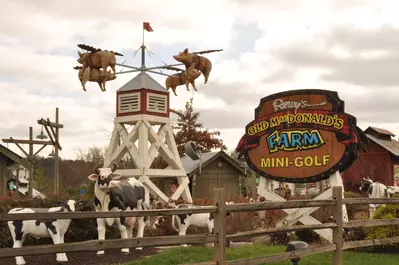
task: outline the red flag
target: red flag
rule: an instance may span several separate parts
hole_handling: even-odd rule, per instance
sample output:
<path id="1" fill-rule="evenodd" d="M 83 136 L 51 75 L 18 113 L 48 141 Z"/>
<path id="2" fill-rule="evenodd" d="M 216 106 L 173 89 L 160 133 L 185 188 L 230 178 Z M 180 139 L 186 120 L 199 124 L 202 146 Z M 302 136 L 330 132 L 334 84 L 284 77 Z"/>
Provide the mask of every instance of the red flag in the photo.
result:
<path id="1" fill-rule="evenodd" d="M 143 29 L 149 32 L 152 32 L 153 30 L 149 22 L 143 22 Z"/>

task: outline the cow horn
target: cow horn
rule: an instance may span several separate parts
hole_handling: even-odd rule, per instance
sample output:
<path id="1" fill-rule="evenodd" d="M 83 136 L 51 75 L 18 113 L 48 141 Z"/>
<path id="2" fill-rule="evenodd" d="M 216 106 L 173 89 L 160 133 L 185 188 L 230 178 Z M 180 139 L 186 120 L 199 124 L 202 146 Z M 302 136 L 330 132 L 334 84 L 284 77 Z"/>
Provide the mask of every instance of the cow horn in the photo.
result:
<path id="1" fill-rule="evenodd" d="M 99 168 L 103 167 L 102 166 L 102 163 L 97 164 L 93 169 L 93 171 L 95 174 L 99 174 Z"/>
<path id="2" fill-rule="evenodd" d="M 114 162 L 112 162 L 111 169 L 112 172 L 116 171 L 117 167 L 117 164 Z"/>

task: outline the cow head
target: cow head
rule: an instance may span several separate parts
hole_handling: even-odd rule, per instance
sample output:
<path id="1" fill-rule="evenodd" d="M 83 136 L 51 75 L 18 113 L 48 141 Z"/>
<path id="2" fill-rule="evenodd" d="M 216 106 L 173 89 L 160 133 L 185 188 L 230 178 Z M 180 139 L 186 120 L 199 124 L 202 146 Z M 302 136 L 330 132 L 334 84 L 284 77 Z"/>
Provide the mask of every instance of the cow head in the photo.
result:
<path id="1" fill-rule="evenodd" d="M 95 166 L 92 174 L 88 176 L 88 180 L 95 181 L 95 184 L 100 190 L 105 191 L 111 188 L 112 187 L 116 186 L 116 184 L 115 180 L 118 180 L 121 176 L 120 174 L 116 173 L 114 173 L 117 168 L 117 164 L 113 162 L 110 168 L 102 168 L 102 164 L 101 163 Z"/>
<path id="2" fill-rule="evenodd" d="M 58 201 L 56 204 L 56 205 L 64 208 L 64 212 L 66 210 L 68 212 L 73 212 L 77 209 L 75 208 L 83 202 L 78 202 L 78 203 L 74 200 L 69 200 L 67 201 Z"/>
<path id="3" fill-rule="evenodd" d="M 373 184 L 373 182 L 369 177 L 365 178 L 363 177 L 361 184 L 361 186 L 359 188 L 360 192 L 361 191 L 367 192 L 372 184 Z"/>

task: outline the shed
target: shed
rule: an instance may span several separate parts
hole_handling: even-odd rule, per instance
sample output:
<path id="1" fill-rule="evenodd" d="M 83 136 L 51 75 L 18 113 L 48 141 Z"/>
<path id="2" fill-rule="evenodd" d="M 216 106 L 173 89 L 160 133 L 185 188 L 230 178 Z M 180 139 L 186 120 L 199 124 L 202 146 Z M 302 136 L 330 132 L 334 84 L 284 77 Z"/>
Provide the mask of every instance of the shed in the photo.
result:
<path id="1" fill-rule="evenodd" d="M 213 198 L 213 188 L 224 187 L 226 199 L 234 198 L 235 196 L 246 195 L 242 194 L 243 190 L 252 190 L 252 197 L 256 196 L 256 178 L 251 174 L 247 174 L 246 170 L 235 160 L 223 151 L 218 151 L 216 152 L 202 153 L 202 163 L 198 160 L 193 160 L 187 155 L 181 157 L 182 164 L 190 180 L 190 189 L 193 199 L 200 198 Z"/>
<path id="2" fill-rule="evenodd" d="M 6 184 L 9 177 L 8 167 L 9 167 L 17 163 L 20 163 L 22 157 L 15 153 L 11 150 L 4 146 L 0 144 L 0 197 L 5 196 L 6 196 L 7 192 L 7 184 Z"/>
<path id="3" fill-rule="evenodd" d="M 388 186 L 394 186 L 394 167 L 399 165 L 399 142 L 393 138 L 395 135 L 391 132 L 385 129 L 370 126 L 364 131 L 371 143 L 367 144 L 366 143 L 367 153 L 360 151 L 358 159 L 343 173 L 343 178 L 345 191 L 352 191 L 358 193 L 359 191 L 359 186 L 362 178 L 369 176 L 374 181 L 378 181 Z"/>

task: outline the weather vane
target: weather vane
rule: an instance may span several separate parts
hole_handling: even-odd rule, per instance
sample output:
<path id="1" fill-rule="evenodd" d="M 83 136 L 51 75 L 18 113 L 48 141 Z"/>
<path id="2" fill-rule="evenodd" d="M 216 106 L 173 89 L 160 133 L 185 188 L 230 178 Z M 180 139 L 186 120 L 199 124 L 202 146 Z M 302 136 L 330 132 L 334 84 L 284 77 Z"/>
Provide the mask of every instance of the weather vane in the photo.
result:
<path id="1" fill-rule="evenodd" d="M 99 49 L 85 44 L 78 44 L 77 46 L 86 52 L 78 52 L 79 57 L 76 61 L 82 66 L 75 66 L 74 69 L 79 70 L 78 75 L 80 81 L 82 85 L 83 90 L 86 91 L 85 86 L 85 82 L 97 82 L 104 93 L 105 89 L 105 82 L 115 80 L 117 74 L 137 72 L 147 72 L 167 76 L 165 83 L 166 90 L 172 89 L 173 93 L 177 96 L 176 91 L 177 86 L 186 85 L 188 92 L 190 83 L 196 92 L 195 81 L 202 73 L 205 85 L 208 81 L 209 76 L 212 69 L 212 62 L 208 59 L 200 54 L 223 51 L 223 49 L 191 52 L 187 48 L 172 57 L 180 63 L 174 64 L 165 64 L 161 66 L 146 67 L 145 62 L 145 55 L 146 51 L 151 57 L 151 51 L 145 46 L 144 37 L 145 31 L 152 32 L 153 30 L 148 22 L 143 22 L 143 31 L 142 44 L 136 52 L 141 49 L 141 66 L 137 67 L 125 64 L 120 64 L 116 62 L 116 56 L 123 56 L 121 53 Z M 170 75 L 165 73 L 159 72 L 162 69 L 180 72 L 179 73 Z M 116 72 L 115 65 L 131 69 L 124 71 Z M 181 69 L 176 66 L 185 66 L 185 69 Z M 106 69 L 110 67 L 112 72 Z"/>

